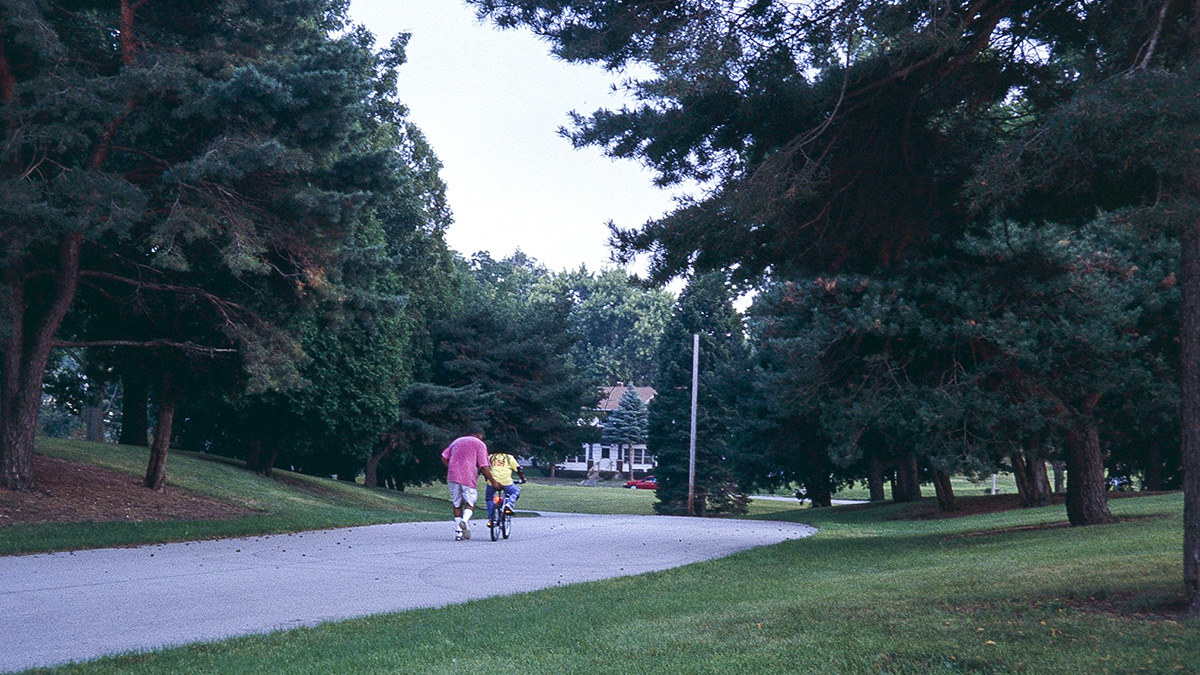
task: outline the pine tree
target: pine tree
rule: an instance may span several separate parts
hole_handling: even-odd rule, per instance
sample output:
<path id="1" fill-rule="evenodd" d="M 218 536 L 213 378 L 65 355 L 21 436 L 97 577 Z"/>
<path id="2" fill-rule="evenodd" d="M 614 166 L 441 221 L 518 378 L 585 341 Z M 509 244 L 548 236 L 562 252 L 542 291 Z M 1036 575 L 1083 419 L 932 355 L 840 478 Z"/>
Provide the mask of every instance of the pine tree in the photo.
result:
<path id="1" fill-rule="evenodd" d="M 648 427 L 648 449 L 659 458 L 656 473 L 659 484 L 655 508 L 659 513 L 678 514 L 687 512 L 692 374 L 693 334 L 700 334 L 700 367 L 696 446 L 695 507 L 698 514 L 745 511 L 746 499 L 740 492 L 729 463 L 734 423 L 739 416 L 738 403 L 748 382 L 749 364 L 741 318 L 733 307 L 730 289 L 723 274 L 710 273 L 694 276 L 682 292 L 663 338 L 660 350 L 659 371 L 654 386 L 658 393 L 649 406 Z"/>
<path id="2" fill-rule="evenodd" d="M 630 481 L 634 476 L 633 445 L 645 443 L 648 431 L 648 408 L 637 393 L 633 385 L 629 384 L 619 400 L 617 408 L 611 412 L 605 422 L 602 441 L 629 450 L 624 455 L 628 461 Z"/>
<path id="3" fill-rule="evenodd" d="M 462 307 L 435 327 L 435 352 L 432 382 L 447 387 L 479 386 L 483 393 L 494 397 L 494 403 L 487 408 L 487 442 L 504 451 L 554 464 L 579 447 L 586 431 L 581 422 L 598 397 L 598 391 L 581 376 L 569 356 L 577 338 L 569 328 L 570 298 L 541 294 L 538 286 L 547 273 L 539 263 L 521 254 L 497 262 L 483 252 L 461 267 Z"/>
<path id="4" fill-rule="evenodd" d="M 892 274 L 877 277 L 842 275 L 775 283 L 756 300 L 750 325 L 762 367 L 759 392 L 767 433 L 783 439 L 756 461 L 759 474 L 780 470 L 801 480 L 807 471 L 828 475 L 832 469 L 802 452 L 813 444 L 824 448 L 841 480 L 864 479 L 873 460 L 895 468 L 907 465 L 910 452 L 933 480 L 941 474 L 987 475 L 1007 463 L 1014 468 L 1066 456 L 1074 476 L 1068 488 L 1069 517 L 1079 519 L 1076 503 L 1097 500 L 1094 517 L 1104 518 L 1104 462 L 1099 443 L 1126 457 L 1141 452 L 1158 431 L 1155 420 L 1172 417 L 1177 397 L 1169 364 L 1176 289 L 1163 283 L 1174 258 L 1170 242 L 1133 231 L 1117 219 L 1074 232 L 1064 228 L 1002 227 L 958 243 L 946 256 L 908 262 Z M 938 497 L 952 501 L 942 485 Z"/>
<path id="5" fill-rule="evenodd" d="M 295 366 L 303 361 L 296 339 L 281 328 L 295 308 L 341 290 L 334 275 L 337 255 L 380 180 L 389 180 L 390 147 L 372 147 L 364 138 L 395 122 L 399 106 L 388 94 L 389 71 L 399 59 L 400 43 L 374 54 L 370 34 L 346 27 L 343 3 L 309 0 L 221 4 L 178 0 L 76 6 L 8 2 L 0 7 L 0 121 L 8 134 L 0 166 L 6 198 L 0 206 L 0 252 L 5 269 L 0 305 L 3 324 L 3 391 L 0 400 L 0 462 L 7 487 L 31 487 L 32 432 L 46 360 L 53 346 L 141 348 L 158 381 L 159 421 L 147 484 L 160 486 L 175 404 L 186 392 L 185 382 L 216 379 L 194 355 L 235 357 L 250 387 L 258 392 L 295 386 L 302 381 Z M 71 336 L 61 333 L 68 312 L 83 313 L 87 320 L 70 320 Z M 138 315 L 139 322 L 118 321 L 121 310 Z"/>

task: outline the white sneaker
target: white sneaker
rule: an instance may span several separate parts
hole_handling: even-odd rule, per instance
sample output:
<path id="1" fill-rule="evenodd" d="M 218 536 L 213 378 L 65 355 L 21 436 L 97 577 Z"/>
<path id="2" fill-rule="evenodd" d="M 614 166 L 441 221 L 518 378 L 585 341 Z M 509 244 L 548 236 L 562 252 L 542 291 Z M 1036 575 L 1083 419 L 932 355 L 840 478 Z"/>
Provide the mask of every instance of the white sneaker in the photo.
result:
<path id="1" fill-rule="evenodd" d="M 471 534 L 468 523 L 464 520 L 461 524 L 461 538 L 465 540 L 470 540 Z"/>

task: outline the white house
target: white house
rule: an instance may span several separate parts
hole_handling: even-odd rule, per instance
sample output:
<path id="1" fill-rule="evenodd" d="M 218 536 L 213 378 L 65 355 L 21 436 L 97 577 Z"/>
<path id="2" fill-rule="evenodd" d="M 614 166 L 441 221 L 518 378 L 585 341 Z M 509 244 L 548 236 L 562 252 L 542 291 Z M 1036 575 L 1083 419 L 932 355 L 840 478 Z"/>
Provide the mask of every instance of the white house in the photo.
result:
<path id="1" fill-rule="evenodd" d="M 555 466 L 555 472 L 567 472 L 587 474 L 594 470 L 603 474 L 619 473 L 628 476 L 631 460 L 634 475 L 643 475 L 653 472 L 656 466 L 656 458 L 647 452 L 645 444 L 635 444 L 631 447 L 615 444 L 591 443 L 582 445 L 580 454 L 566 457 L 563 461 Z M 601 387 L 603 397 L 597 408 L 598 415 L 594 423 L 603 429 L 604 418 L 618 407 L 618 403 L 627 390 L 625 385 Z M 646 405 L 654 398 L 656 391 L 650 387 L 635 387 L 634 391 Z"/>

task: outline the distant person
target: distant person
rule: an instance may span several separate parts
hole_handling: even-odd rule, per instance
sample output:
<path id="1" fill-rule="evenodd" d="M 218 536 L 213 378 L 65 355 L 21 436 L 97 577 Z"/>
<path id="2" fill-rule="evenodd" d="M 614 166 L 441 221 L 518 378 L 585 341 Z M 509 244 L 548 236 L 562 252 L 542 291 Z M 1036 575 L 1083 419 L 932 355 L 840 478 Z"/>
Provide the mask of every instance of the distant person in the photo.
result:
<path id="1" fill-rule="evenodd" d="M 520 483 L 526 482 L 522 469 L 514 456 L 510 454 L 501 452 L 494 452 L 489 457 L 491 475 L 498 484 L 499 488 L 493 487 L 492 483 L 487 486 L 485 495 L 488 511 L 488 523 L 490 528 L 496 516 L 493 498 L 498 490 L 504 494 L 505 509 L 516 502 L 520 495 L 521 489 L 514 483 L 513 472 L 517 474 Z"/>
<path id="2" fill-rule="evenodd" d="M 500 487 L 492 476 L 489 464 L 487 445 L 482 441 L 483 431 L 479 426 L 472 426 L 468 430 L 467 434 L 454 440 L 441 454 L 442 460 L 448 470 L 447 479 L 454 515 L 456 540 L 465 540 L 470 538 L 469 520 L 473 514 L 477 497 L 477 485 L 478 473 L 482 471 L 490 486 Z"/>

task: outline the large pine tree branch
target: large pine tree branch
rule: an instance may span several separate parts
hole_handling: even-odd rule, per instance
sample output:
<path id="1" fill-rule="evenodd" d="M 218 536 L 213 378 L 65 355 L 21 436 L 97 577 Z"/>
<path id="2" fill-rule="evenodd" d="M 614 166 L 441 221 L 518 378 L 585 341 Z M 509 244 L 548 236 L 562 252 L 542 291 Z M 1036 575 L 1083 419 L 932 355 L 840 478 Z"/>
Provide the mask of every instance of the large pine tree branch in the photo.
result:
<path id="1" fill-rule="evenodd" d="M 43 353 L 48 354 L 53 337 L 74 300 L 80 276 L 80 260 L 82 241 L 82 233 L 68 233 L 61 236 L 59 247 L 59 269 L 57 274 L 53 298 L 45 309 L 40 321 L 36 325 L 30 340 L 29 351 L 39 359 Z M 27 378 L 41 378 L 42 371 L 34 373 L 31 368 Z M 33 382 L 26 382 L 24 386 L 30 386 Z"/>
<path id="2" fill-rule="evenodd" d="M 133 2 L 127 0 L 121 0 L 119 14 L 119 37 L 123 66 L 127 68 L 132 67 L 136 62 L 138 43 L 134 34 L 134 23 L 135 13 L 147 0 L 140 0 Z M 88 168 L 97 169 L 104 164 L 117 132 L 138 105 L 138 97 L 130 97 L 126 102 L 125 109 L 104 130 L 89 157 Z"/>
<path id="3" fill-rule="evenodd" d="M 159 348 L 163 347 L 180 349 L 191 354 L 215 355 L 220 354 L 232 354 L 238 351 L 232 348 L 222 348 L 198 344 L 190 341 L 182 342 L 162 339 L 142 341 L 124 340 L 70 341 L 55 341 L 52 346 L 58 348 L 128 347 L 137 348 Z"/>
<path id="4" fill-rule="evenodd" d="M 1154 31 L 1144 47 L 1144 52 L 1138 62 L 1133 68 L 1133 70 L 1145 70 L 1149 65 L 1155 54 L 1162 32 L 1167 17 L 1168 11 L 1172 3 L 1171 0 L 1165 0 L 1163 3 L 1159 13 Z"/>
<path id="5" fill-rule="evenodd" d="M 250 318 L 257 316 L 253 311 L 239 304 L 221 297 L 199 287 L 153 282 L 126 277 L 112 273 L 95 270 L 86 270 L 80 273 L 84 277 L 107 280 L 132 286 L 139 290 L 153 291 L 187 295 L 205 300 L 215 307 L 229 324 L 235 323 L 232 311 Z"/>

